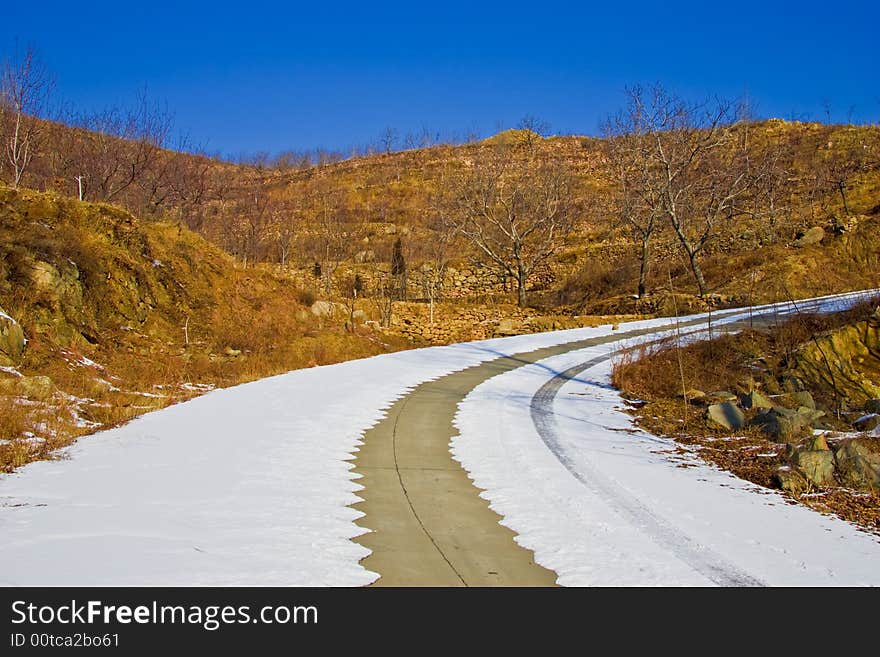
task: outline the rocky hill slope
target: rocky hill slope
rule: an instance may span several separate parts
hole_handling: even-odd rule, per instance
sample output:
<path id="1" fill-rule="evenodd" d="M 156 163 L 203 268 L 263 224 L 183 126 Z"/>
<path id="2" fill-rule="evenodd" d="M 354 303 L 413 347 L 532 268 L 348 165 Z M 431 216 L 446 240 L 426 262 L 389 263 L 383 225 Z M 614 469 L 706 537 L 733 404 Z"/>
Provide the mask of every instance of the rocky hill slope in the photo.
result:
<path id="1" fill-rule="evenodd" d="M 241 268 L 232 257 L 177 223 L 143 222 L 119 207 L 81 202 L 53 194 L 0 187 L 0 456 L 0 468 L 7 469 L 45 455 L 83 433 L 118 424 L 134 416 L 218 386 L 226 386 L 293 369 L 379 353 L 407 344 L 391 336 L 378 340 L 368 328 L 346 329 L 343 322 L 329 321 L 309 311 L 314 299 L 289 281 L 262 267 Z"/>

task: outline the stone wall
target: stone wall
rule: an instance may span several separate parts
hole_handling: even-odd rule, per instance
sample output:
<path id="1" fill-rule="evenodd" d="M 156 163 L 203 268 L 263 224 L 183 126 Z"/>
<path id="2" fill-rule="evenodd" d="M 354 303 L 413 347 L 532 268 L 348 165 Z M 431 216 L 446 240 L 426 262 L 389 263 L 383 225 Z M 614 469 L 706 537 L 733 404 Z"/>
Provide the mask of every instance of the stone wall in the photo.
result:
<path id="1" fill-rule="evenodd" d="M 441 288 L 435 292 L 435 298 L 454 299 L 511 294 L 516 291 L 516 281 L 508 277 L 503 277 L 495 267 L 479 263 L 451 266 L 446 268 Z M 355 275 L 360 276 L 365 296 L 373 296 L 389 276 L 389 265 L 385 263 L 346 263 L 339 265 L 332 278 L 332 294 L 340 295 Z M 423 265 L 418 268 L 409 270 L 406 278 L 407 300 L 426 300 L 430 297 L 426 282 L 433 278 L 430 265 Z M 300 287 L 316 289 L 320 295 L 323 291 L 324 280 L 314 277 L 312 267 L 297 269 L 288 269 L 283 272 Z M 550 267 L 545 266 L 534 273 L 527 281 L 527 291 L 549 289 L 556 281 L 556 275 Z"/>

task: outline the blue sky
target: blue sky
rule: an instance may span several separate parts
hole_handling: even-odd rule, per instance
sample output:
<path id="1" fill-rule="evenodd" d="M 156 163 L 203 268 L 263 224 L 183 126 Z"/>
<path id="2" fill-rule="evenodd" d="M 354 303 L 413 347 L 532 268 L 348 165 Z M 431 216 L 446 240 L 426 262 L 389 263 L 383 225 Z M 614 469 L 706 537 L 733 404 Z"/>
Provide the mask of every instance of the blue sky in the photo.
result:
<path id="1" fill-rule="evenodd" d="M 546 1 L 530 3 L 320 3 L 218 2 L 182 6 L 160 1 L 133 7 L 123 2 L 20 2 L 4 8 L 0 29 L 0 48 L 7 53 L 15 42 L 33 43 L 57 78 L 57 95 L 84 110 L 128 103 L 143 85 L 174 112 L 176 128 L 213 151 L 233 153 L 322 147 L 344 149 L 373 141 L 389 125 L 402 134 L 426 128 L 448 135 L 491 134 L 530 113 L 547 121 L 555 133 L 595 134 L 601 119 L 621 105 L 625 85 L 658 81 L 687 97 L 748 95 L 760 115 L 823 120 L 829 107 L 833 121 L 880 122 L 880 66 L 876 30 L 880 20 L 880 2 L 678 2 L 605 2 L 600 5 Z"/>

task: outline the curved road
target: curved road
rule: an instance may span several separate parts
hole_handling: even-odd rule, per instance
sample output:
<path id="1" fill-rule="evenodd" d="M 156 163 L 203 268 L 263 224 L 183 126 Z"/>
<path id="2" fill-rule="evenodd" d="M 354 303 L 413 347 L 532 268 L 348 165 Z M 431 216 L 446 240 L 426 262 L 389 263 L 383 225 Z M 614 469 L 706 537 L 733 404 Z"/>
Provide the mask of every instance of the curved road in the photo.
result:
<path id="1" fill-rule="evenodd" d="M 502 518 L 494 512 L 449 450 L 450 439 L 458 433 L 452 422 L 461 401 L 479 384 L 492 377 L 562 353 L 673 329 L 675 324 L 662 327 L 612 334 L 499 358 L 419 385 L 392 406 L 384 419 L 366 433 L 355 462 L 364 489 L 357 494 L 364 500 L 352 506 L 366 514 L 357 523 L 371 531 L 354 540 L 372 551 L 361 563 L 366 568 L 381 575 L 374 586 L 554 586 L 557 575 L 534 562 L 534 553 L 516 544 L 516 533 L 498 523 Z M 699 554 L 670 528 L 650 523 L 643 514 L 638 516 L 645 529 L 658 532 L 685 557 L 689 557 L 720 584 L 751 585 L 759 583 L 708 555 Z M 552 426 L 546 419 L 546 404 L 553 399 L 549 388 L 535 404 L 537 416 L 549 437 Z M 632 512 L 639 507 L 615 493 L 621 505 Z M 705 320 L 696 320 L 679 326 L 705 326 Z M 717 320 L 743 312 L 718 313 Z"/>

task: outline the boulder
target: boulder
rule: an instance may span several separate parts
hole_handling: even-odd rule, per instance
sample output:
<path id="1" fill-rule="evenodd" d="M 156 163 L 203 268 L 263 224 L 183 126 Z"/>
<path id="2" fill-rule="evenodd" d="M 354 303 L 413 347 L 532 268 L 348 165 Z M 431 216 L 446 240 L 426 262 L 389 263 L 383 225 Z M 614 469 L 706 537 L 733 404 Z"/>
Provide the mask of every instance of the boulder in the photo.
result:
<path id="1" fill-rule="evenodd" d="M 786 396 L 796 405 L 806 407 L 813 410 L 816 410 L 816 404 L 810 392 L 805 390 L 800 391 L 796 391 L 789 394 Z"/>
<path id="2" fill-rule="evenodd" d="M 834 477 L 834 454 L 829 450 L 797 450 L 792 458 L 792 462 L 804 475 L 808 480 L 817 486 L 822 487 L 834 485 L 836 483 Z"/>
<path id="3" fill-rule="evenodd" d="M 26 376 L 18 378 L 0 380 L 0 394 L 21 397 L 25 397 L 32 400 L 40 401 L 44 401 L 50 398 L 54 392 L 54 385 L 52 379 L 47 376 Z"/>
<path id="4" fill-rule="evenodd" d="M 707 412 L 707 419 L 723 427 L 728 430 L 739 430 L 745 426 L 745 417 L 742 411 L 737 405 L 730 401 L 726 401 L 719 404 L 713 404 L 708 407 Z"/>
<path id="5" fill-rule="evenodd" d="M 776 406 L 771 409 L 757 415 L 751 423 L 759 427 L 774 441 L 793 443 L 798 441 L 812 426 L 815 421 L 825 414 L 821 411 L 816 411 L 802 407 L 797 410 L 787 409 L 783 407 Z"/>
<path id="6" fill-rule="evenodd" d="M 697 404 L 703 403 L 706 399 L 706 393 L 700 390 L 696 389 L 688 389 L 683 395 L 679 395 L 680 398 L 686 398 L 689 402 Z"/>
<path id="7" fill-rule="evenodd" d="M 824 434 L 820 434 L 809 439 L 804 443 L 804 447 L 806 450 L 817 451 L 831 451 Z"/>
<path id="8" fill-rule="evenodd" d="M 753 391 L 742 397 L 742 405 L 744 409 L 771 409 L 774 405 L 758 391 Z"/>
<path id="9" fill-rule="evenodd" d="M 22 394 L 31 399 L 40 400 L 45 400 L 51 397 L 54 391 L 54 387 L 52 379 L 47 376 L 27 376 L 18 380 L 18 384 Z"/>
<path id="10" fill-rule="evenodd" d="M 869 414 L 861 417 L 854 422 L 852 426 L 855 430 L 863 432 L 869 432 L 880 426 L 880 415 L 876 414 Z"/>
<path id="11" fill-rule="evenodd" d="M 803 473 L 789 466 L 784 466 L 775 473 L 773 478 L 780 488 L 796 496 L 811 490 L 812 486 L 810 482 Z"/>
<path id="12" fill-rule="evenodd" d="M 840 399 L 857 408 L 862 408 L 868 400 L 880 398 L 880 327 L 880 320 L 870 320 L 849 325 L 820 336 L 805 344 L 794 353 L 793 368 L 808 387 L 820 388 L 828 385 L 829 377 L 833 377 L 834 385 Z"/>
<path id="13" fill-rule="evenodd" d="M 510 336 L 523 334 L 524 329 L 522 323 L 517 320 L 507 318 L 500 321 L 495 331 L 495 336 Z"/>
<path id="14" fill-rule="evenodd" d="M 880 437 L 865 437 L 863 438 L 853 438 L 841 441 L 835 453 L 835 462 L 843 485 L 862 490 L 873 491 L 880 489 Z"/>
<path id="15" fill-rule="evenodd" d="M 804 389 L 804 383 L 800 378 L 793 376 L 784 376 L 782 380 L 782 387 L 785 392 L 790 393 L 801 391 Z"/>
<path id="16" fill-rule="evenodd" d="M 825 238 L 825 230 L 819 226 L 815 226 L 806 231 L 796 239 L 794 246 L 800 248 L 818 244 Z"/>
<path id="17" fill-rule="evenodd" d="M 322 300 L 319 300 L 314 302 L 310 308 L 313 315 L 320 318 L 333 317 L 342 312 L 346 312 L 346 309 L 344 305 L 340 303 Z"/>
<path id="18" fill-rule="evenodd" d="M 707 394 L 706 397 L 708 402 L 715 404 L 720 404 L 726 402 L 736 402 L 738 399 L 737 395 L 728 391 L 723 390 L 721 391 L 715 391 Z"/>
<path id="19" fill-rule="evenodd" d="M 26 342 L 23 331 L 18 323 L 0 307 L 0 365 L 15 365 L 20 359 L 24 350 Z"/>

